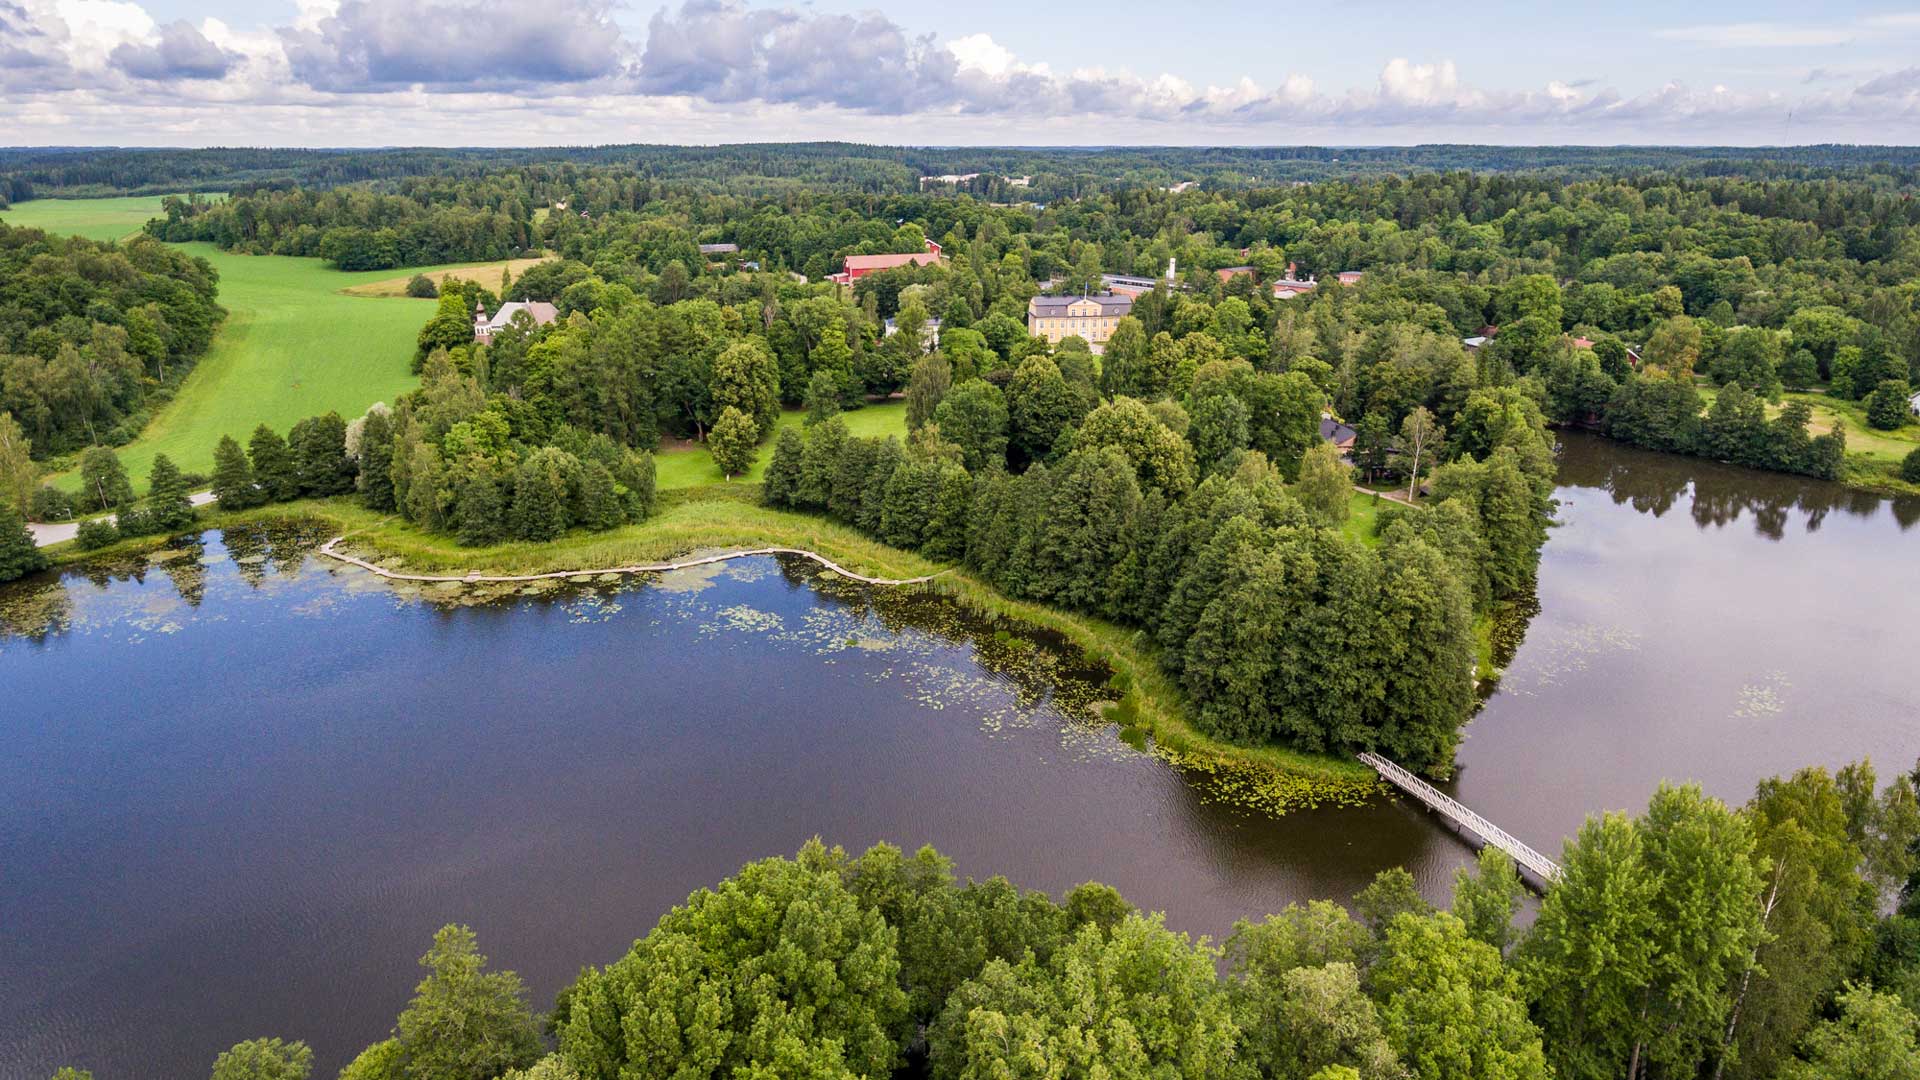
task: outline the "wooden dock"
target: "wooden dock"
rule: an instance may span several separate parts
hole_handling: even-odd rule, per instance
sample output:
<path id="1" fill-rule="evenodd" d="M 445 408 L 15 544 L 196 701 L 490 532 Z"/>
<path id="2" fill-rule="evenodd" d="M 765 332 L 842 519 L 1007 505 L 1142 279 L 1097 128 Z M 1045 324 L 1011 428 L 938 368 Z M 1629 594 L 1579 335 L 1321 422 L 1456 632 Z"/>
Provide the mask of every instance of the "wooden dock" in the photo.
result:
<path id="1" fill-rule="evenodd" d="M 1459 802 L 1390 760 L 1370 752 L 1358 754 L 1359 759 L 1377 772 L 1385 780 L 1414 798 L 1484 845 L 1493 845 L 1508 854 L 1537 887 L 1549 886 L 1558 880 L 1561 870 L 1557 863 L 1541 854 Z"/>

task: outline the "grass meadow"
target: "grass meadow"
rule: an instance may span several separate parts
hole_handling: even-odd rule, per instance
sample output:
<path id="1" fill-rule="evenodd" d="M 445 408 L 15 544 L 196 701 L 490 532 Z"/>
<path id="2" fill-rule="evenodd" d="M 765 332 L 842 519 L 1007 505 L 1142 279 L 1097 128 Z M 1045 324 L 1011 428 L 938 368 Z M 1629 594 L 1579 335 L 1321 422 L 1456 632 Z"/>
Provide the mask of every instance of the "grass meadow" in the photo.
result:
<path id="1" fill-rule="evenodd" d="M 95 199 L 38 199 L 16 204 L 0 212 L 0 220 L 12 226 L 38 228 L 50 233 L 76 235 L 102 242 L 120 241 L 139 231 L 148 220 L 162 215 L 161 202 L 165 196 L 153 195 Z"/>
<path id="2" fill-rule="evenodd" d="M 660 490 L 680 489 L 726 483 L 727 479 L 714 464 L 711 455 L 703 444 L 668 440 L 656 455 L 656 483 Z M 907 436 L 905 399 L 898 398 L 840 414 L 851 435 L 864 437 L 895 435 L 904 440 Z M 758 459 L 747 475 L 732 481 L 737 484 L 758 483 L 764 476 L 780 429 L 802 426 L 805 411 L 794 409 L 782 412 L 775 431 L 760 447 Z"/>

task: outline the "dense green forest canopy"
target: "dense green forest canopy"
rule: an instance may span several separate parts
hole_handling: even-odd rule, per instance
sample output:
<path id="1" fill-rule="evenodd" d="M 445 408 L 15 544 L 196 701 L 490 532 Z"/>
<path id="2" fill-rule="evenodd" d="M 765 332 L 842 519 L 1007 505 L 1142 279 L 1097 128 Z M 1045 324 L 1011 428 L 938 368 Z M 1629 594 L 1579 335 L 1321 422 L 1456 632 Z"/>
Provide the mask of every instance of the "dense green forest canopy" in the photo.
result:
<path id="1" fill-rule="evenodd" d="M 888 1077 L 1152 1080 L 1580 1080 L 1631 1077 L 1653 1080 L 1901 1080 L 1920 1072 L 1920 898 L 1913 875 L 1920 813 L 1910 774 L 1881 788 L 1868 764 L 1765 780 L 1745 807 L 1731 808 L 1690 786 L 1662 786 L 1642 814 L 1592 816 L 1563 852 L 1565 875 L 1548 890 L 1530 927 L 1520 927 L 1523 886 L 1507 856 L 1492 848 L 1457 873 L 1447 906 L 1431 906 L 1402 868 L 1383 872 L 1347 906 L 1322 899 L 1238 922 L 1222 944 L 1187 936 L 1093 881 L 1055 898 L 999 878 L 957 880 L 952 862 L 928 846 L 910 855 L 882 843 L 857 856 L 812 840 L 792 858 L 760 859 L 666 913 L 622 955 L 586 969 L 538 1016 L 518 975 L 489 967 L 472 930 L 455 923 L 440 930 L 420 963 L 427 971 L 387 1038 L 367 1047 L 340 1074 L 341 1080 L 627 1080 L 642 1077 Z M 263 1037 L 238 1044 L 215 1061 L 212 1080 L 308 1080 L 313 1052 L 303 1043 Z"/>
<path id="2" fill-rule="evenodd" d="M 40 197 L 220 191 L 243 185 L 324 187 L 434 175 L 470 176 L 535 164 L 604 167 L 741 194 L 804 185 L 843 185 L 875 193 L 913 193 L 922 176 L 982 174 L 1033 178 L 1032 197 L 1045 199 L 1134 186 L 1200 181 L 1229 188 L 1417 171 L 1550 171 L 1591 176 L 1645 170 L 1806 178 L 1852 169 L 1883 168 L 1911 184 L 1920 154 L 1915 148 L 1829 145 L 1762 148 L 1712 147 L 1517 147 L 1454 145 L 1399 147 L 888 147 L 841 143 L 782 143 L 710 146 L 614 145 L 592 147 L 348 149 L 0 148 L 0 202 Z"/>

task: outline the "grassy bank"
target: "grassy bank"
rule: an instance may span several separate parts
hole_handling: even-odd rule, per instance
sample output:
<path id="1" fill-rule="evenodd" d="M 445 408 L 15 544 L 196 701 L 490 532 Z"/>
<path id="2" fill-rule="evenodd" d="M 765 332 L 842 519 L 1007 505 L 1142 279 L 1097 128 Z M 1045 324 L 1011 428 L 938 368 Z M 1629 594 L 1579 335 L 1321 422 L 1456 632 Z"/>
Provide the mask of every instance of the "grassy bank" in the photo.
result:
<path id="1" fill-rule="evenodd" d="M 390 515 L 375 513 L 347 499 L 296 502 L 230 514 L 202 510 L 205 527 L 290 518 L 314 519 L 349 537 L 348 548 L 388 568 L 430 573 L 477 571 L 522 574 L 659 562 L 697 550 L 774 546 L 807 548 L 860 573 L 901 579 L 944 572 L 931 586 L 975 610 L 1055 632 L 1113 670 L 1116 703 L 1109 713 L 1130 740 L 1141 744 L 1150 735 L 1154 752 L 1196 780 L 1207 797 L 1259 812 L 1278 813 L 1310 806 L 1358 802 L 1378 790 L 1375 775 L 1359 762 L 1267 746 L 1239 746 L 1215 740 L 1193 727 L 1183 693 L 1157 662 L 1154 647 L 1144 634 L 1099 620 L 1009 598 L 963 570 L 884 545 L 829 520 L 760 506 L 757 485 L 739 484 L 679 489 L 665 494 L 658 512 L 645 523 L 603 533 L 576 532 L 551 543 L 512 543 L 465 549 L 448 537 L 426 533 Z M 143 538 L 106 548 L 104 553 L 131 553 L 164 547 L 165 538 Z M 67 543 L 47 550 L 58 565 L 94 556 Z"/>
<path id="2" fill-rule="evenodd" d="M 1844 474 L 1839 481 L 1850 487 L 1890 494 L 1920 494 L 1920 486 L 1902 481 L 1898 475 L 1900 465 L 1907 455 L 1920 448 L 1920 422 L 1911 422 L 1893 431 L 1877 430 L 1867 422 L 1865 403 L 1835 398 L 1823 393 L 1792 392 L 1784 394 L 1781 404 L 1768 404 L 1765 409 L 1769 418 L 1777 417 L 1788 400 L 1806 403 L 1812 413 L 1808 431 L 1815 436 L 1830 432 L 1839 423 L 1845 424 L 1847 453 Z M 1698 388 L 1704 405 L 1710 409 L 1719 389 L 1703 382 Z"/>

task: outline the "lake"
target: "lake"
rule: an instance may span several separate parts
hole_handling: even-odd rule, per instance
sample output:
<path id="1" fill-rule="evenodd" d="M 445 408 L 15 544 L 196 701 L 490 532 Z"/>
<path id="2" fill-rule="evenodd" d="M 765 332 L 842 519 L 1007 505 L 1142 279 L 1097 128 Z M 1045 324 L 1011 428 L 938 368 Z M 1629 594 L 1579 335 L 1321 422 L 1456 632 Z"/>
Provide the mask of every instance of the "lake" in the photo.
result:
<path id="1" fill-rule="evenodd" d="M 323 1077 L 387 1031 L 421 974 L 414 961 L 443 922 L 470 923 L 493 962 L 523 974 L 540 1009 L 583 964 L 612 961 L 667 908 L 754 858 L 791 853 L 812 835 L 857 850 L 879 840 L 940 847 L 966 873 L 1059 892 L 1089 878 L 1109 882 L 1180 929 L 1213 935 L 1297 899 L 1349 896 L 1382 867 L 1406 864 L 1435 899 L 1470 854 L 1457 839 L 1401 799 L 1266 818 L 1223 804 L 1097 720 L 1106 674 L 1056 641 L 968 616 L 943 600 L 823 580 L 812 563 L 755 558 L 652 580 L 605 580 L 458 603 L 310 556 L 319 536 L 284 530 L 209 535 L 178 553 L 0 589 L 0 1077 L 40 1080 L 66 1062 L 112 1077 L 201 1077 L 230 1043 L 268 1033 L 312 1042 Z M 1695 777 L 1734 801 L 1771 772 L 1871 755 L 1888 771 L 1920 754 L 1920 692 L 1905 665 L 1916 655 L 1920 504 L 1651 454 L 1569 434 L 1562 457 L 1562 509 L 1542 562 L 1538 613 L 1507 626 L 1517 648 L 1497 691 L 1469 728 L 1451 791 L 1547 852 L 1592 809 L 1639 807 L 1662 777 Z"/>

